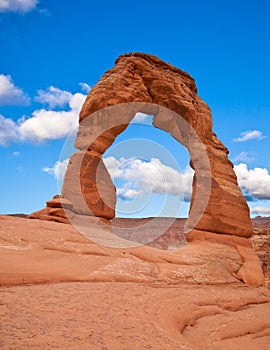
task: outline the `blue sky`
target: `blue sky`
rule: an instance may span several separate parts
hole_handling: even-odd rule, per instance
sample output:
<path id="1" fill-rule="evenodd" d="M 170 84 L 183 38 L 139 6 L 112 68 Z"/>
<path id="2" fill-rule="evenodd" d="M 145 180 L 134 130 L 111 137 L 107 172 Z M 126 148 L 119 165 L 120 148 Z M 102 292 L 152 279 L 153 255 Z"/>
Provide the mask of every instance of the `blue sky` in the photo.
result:
<path id="1" fill-rule="evenodd" d="M 106 70 L 112 67 L 117 56 L 126 52 L 139 51 L 156 55 L 187 72 L 195 78 L 200 96 L 212 107 L 214 130 L 230 151 L 230 158 L 235 165 L 239 183 L 246 196 L 253 215 L 270 215 L 270 161 L 269 157 L 270 141 L 270 91 L 269 87 L 270 35 L 269 15 L 270 5 L 267 0 L 249 1 L 165 1 L 101 1 L 97 2 L 84 0 L 70 1 L 0 0 L 0 149 L 2 168 L 0 175 L 1 191 L 0 213 L 31 212 L 44 207 L 46 201 L 59 191 L 54 174 L 63 171 L 63 160 L 60 155 L 67 135 L 76 127 L 78 112 L 89 88 L 96 83 Z M 122 159 L 121 174 L 115 180 L 119 190 L 118 208 L 121 216 L 153 216 L 161 212 L 165 215 L 175 215 L 174 208 L 182 202 L 181 216 L 187 216 L 189 190 L 183 195 L 182 189 L 172 187 L 168 194 L 169 204 L 165 214 L 161 211 L 165 191 L 160 182 L 152 184 L 152 196 L 145 198 L 147 204 L 139 214 L 133 207 L 123 214 L 124 206 L 130 209 L 134 193 L 139 204 L 147 192 L 148 180 L 144 172 L 157 170 L 168 176 L 169 186 L 173 179 L 181 177 L 187 186 L 190 180 L 190 171 L 187 167 L 189 159 L 183 147 L 175 143 L 166 133 L 153 129 L 149 124 L 150 117 L 137 117 L 147 125 L 134 123 L 117 140 L 123 147 L 114 144 L 104 157 L 110 158 L 111 170 Z M 139 138 L 157 143 L 147 157 L 133 152 L 132 138 Z M 167 164 L 168 156 L 161 157 L 160 146 L 168 151 L 177 164 Z M 129 179 L 130 168 L 134 169 L 133 178 Z M 138 181 L 143 175 L 143 183 Z M 157 158 L 161 163 L 158 167 Z"/>

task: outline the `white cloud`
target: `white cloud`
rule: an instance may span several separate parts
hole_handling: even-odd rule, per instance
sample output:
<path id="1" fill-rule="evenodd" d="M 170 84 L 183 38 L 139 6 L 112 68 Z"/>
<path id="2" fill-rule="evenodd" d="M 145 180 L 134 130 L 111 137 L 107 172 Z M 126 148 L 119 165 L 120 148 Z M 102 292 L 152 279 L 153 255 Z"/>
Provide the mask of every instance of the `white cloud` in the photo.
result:
<path id="1" fill-rule="evenodd" d="M 267 136 L 264 136 L 262 132 L 259 130 L 248 130 L 244 132 L 243 132 L 240 134 L 241 136 L 237 138 L 233 139 L 233 141 L 238 142 L 242 142 L 250 140 L 255 140 L 253 139 L 261 140 L 265 138 Z"/>
<path id="2" fill-rule="evenodd" d="M 79 83 L 80 86 L 82 91 L 85 92 L 89 93 L 87 92 L 89 92 L 91 88 L 90 85 L 89 85 L 86 83 Z"/>
<path id="3" fill-rule="evenodd" d="M 41 142 L 46 140 L 62 138 L 68 136 L 71 131 L 77 128 L 79 119 L 78 115 L 86 96 L 80 93 L 75 93 L 71 98 L 69 103 L 70 111 L 59 111 L 47 110 L 43 109 L 34 111 L 32 115 L 29 119 L 24 120 L 19 127 L 19 133 L 23 139 L 27 139 L 31 141 Z"/>
<path id="4" fill-rule="evenodd" d="M 18 151 L 16 151 L 11 154 L 15 157 L 19 157 L 21 153 Z"/>
<path id="5" fill-rule="evenodd" d="M 131 188 L 129 186 L 131 185 L 127 183 L 121 188 L 117 188 L 116 195 L 117 193 L 117 197 L 122 198 L 124 200 L 132 200 L 138 196 L 142 194 L 142 192 L 140 189 L 139 191 Z"/>
<path id="6" fill-rule="evenodd" d="M 139 112 L 138 113 L 137 112 L 132 120 L 132 123 L 143 123 L 148 119 L 149 115 Z"/>
<path id="7" fill-rule="evenodd" d="M 41 103 L 46 104 L 51 108 L 59 107 L 63 107 L 69 103 L 73 95 L 69 92 L 64 90 L 62 90 L 53 86 L 51 86 L 45 90 L 38 90 L 38 94 L 35 98 L 36 101 Z"/>
<path id="8" fill-rule="evenodd" d="M 186 202 L 190 200 L 192 191 L 192 183 L 194 171 L 188 166 L 184 171 L 180 172 L 162 163 L 159 159 L 153 158 L 149 161 L 145 161 L 137 158 L 122 158 L 119 160 L 112 156 L 104 159 L 105 164 L 111 177 L 115 182 L 117 189 L 117 196 L 125 200 L 131 200 L 138 196 L 143 195 L 146 191 L 152 193 L 162 194 L 183 195 Z M 239 185 L 248 200 L 253 201 L 257 199 L 270 199 L 270 175 L 268 170 L 264 168 L 255 168 L 249 170 L 246 164 L 243 163 L 233 166 L 237 176 Z M 63 178 L 68 164 L 68 158 L 62 162 L 57 161 L 53 167 L 46 167 L 41 169 L 57 178 Z M 251 213 L 256 213 L 257 208 L 253 208 Z M 264 213 L 260 206 L 260 213 Z"/>
<path id="9" fill-rule="evenodd" d="M 125 182 L 122 186 L 117 188 L 117 196 L 125 200 L 132 200 L 138 196 L 143 195 L 144 191 L 147 190 L 154 193 L 184 195 L 186 200 L 190 199 L 192 188 L 193 170 L 188 167 L 182 174 L 174 169 L 163 164 L 157 159 L 151 159 L 151 162 L 146 162 L 139 159 L 133 158 L 126 159 L 122 158 L 119 160 L 113 157 L 104 158 L 104 162 L 112 178 L 116 179 L 120 179 Z M 61 181 L 64 177 L 68 165 L 69 159 L 58 161 L 51 167 L 45 167 L 41 170 L 51 175 L 55 178 Z"/>
<path id="10" fill-rule="evenodd" d="M 0 0 L 0 12 L 18 12 L 25 13 L 35 9 L 36 6 L 38 2 L 38 0 Z"/>
<path id="11" fill-rule="evenodd" d="M 238 183 L 243 192 L 248 200 L 265 199 L 270 199 L 270 175 L 268 169 L 264 168 L 255 168 L 249 170 L 246 164 L 240 162 L 240 164 L 233 166 L 238 179 Z"/>
<path id="12" fill-rule="evenodd" d="M 51 167 L 46 167 L 42 168 L 42 172 L 43 171 L 49 174 L 55 176 L 53 177 L 59 180 L 61 180 L 63 179 L 68 165 L 69 159 L 68 159 L 61 161 L 57 161 L 54 165 L 54 166 L 50 168 Z"/>
<path id="13" fill-rule="evenodd" d="M 69 110 L 59 111 L 42 109 L 38 110 L 35 110 L 29 118 L 23 117 L 15 123 L 12 119 L 5 118 L 0 115 L 0 144 L 5 146 L 10 142 L 27 140 L 31 142 L 42 142 L 48 140 L 63 138 L 68 136 L 73 130 L 77 128 L 79 119 L 79 114 L 81 107 L 87 96 L 81 93 L 76 93 L 73 95 L 71 94 L 69 102 Z"/>
<path id="14" fill-rule="evenodd" d="M 113 180 L 120 180 L 125 184 L 117 188 L 117 193 L 121 198 L 130 199 L 134 196 L 139 195 L 147 189 L 152 193 L 163 194 L 184 195 L 185 200 L 189 200 L 191 195 L 192 189 L 193 170 L 188 166 L 183 173 L 182 173 L 164 164 L 157 158 L 152 158 L 151 161 L 146 161 L 136 158 L 127 158 L 129 159 L 122 158 L 119 160 L 113 157 L 104 158 L 104 162 Z"/>
<path id="15" fill-rule="evenodd" d="M 256 214 L 270 214 L 270 208 L 259 206 L 260 207 L 256 207 L 251 209 L 251 213 Z"/>
<path id="16" fill-rule="evenodd" d="M 8 75 L 0 74 L 0 105 L 28 105 L 30 101 L 30 99 L 28 95 L 23 92 L 23 90 L 18 87 L 14 85 L 13 81 L 10 75 Z"/>
<path id="17" fill-rule="evenodd" d="M 237 163 L 238 162 L 251 162 L 255 161 L 255 158 L 254 157 L 250 157 L 248 152 L 243 151 L 234 158 L 233 161 Z"/>
<path id="18" fill-rule="evenodd" d="M 7 118 L 4 118 L 1 114 L 0 117 L 0 145 L 5 146 L 7 146 L 9 142 L 17 140 L 19 138 L 18 127 L 15 122 L 11 119 Z"/>

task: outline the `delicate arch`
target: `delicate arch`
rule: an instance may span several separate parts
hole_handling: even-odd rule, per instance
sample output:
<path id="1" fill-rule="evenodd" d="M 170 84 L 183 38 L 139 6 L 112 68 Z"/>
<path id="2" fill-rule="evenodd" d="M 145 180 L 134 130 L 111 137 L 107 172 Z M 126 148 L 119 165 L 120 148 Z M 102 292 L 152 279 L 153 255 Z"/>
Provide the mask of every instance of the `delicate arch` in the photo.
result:
<path id="1" fill-rule="evenodd" d="M 127 126 L 137 112 L 154 115 L 153 125 L 169 133 L 189 150 L 191 165 L 195 171 L 190 212 L 187 225 L 188 230 L 213 232 L 248 237 L 253 233 L 247 204 L 239 188 L 232 164 L 228 159 L 228 150 L 215 135 L 212 130 L 212 117 L 209 107 L 200 98 L 197 94 L 197 90 L 194 80 L 186 73 L 160 60 L 155 56 L 137 53 L 120 56 L 116 61 L 116 66 L 106 72 L 97 84 L 91 90 L 82 108 L 80 115 L 80 123 L 75 146 L 79 151 L 71 157 L 65 177 L 62 193 L 63 197 L 72 202 L 74 211 L 79 214 L 87 215 L 91 214 L 100 217 L 110 219 L 114 217 L 115 201 L 115 190 L 101 157 L 104 152 Z M 97 174 L 99 179 L 97 184 Z"/>

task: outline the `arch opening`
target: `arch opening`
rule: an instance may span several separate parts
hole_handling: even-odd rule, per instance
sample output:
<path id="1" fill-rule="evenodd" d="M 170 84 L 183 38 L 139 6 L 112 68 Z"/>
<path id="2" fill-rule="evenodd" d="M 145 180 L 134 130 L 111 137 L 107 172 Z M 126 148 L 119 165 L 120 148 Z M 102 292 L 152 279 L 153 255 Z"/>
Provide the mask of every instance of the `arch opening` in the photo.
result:
<path id="1" fill-rule="evenodd" d="M 66 174 L 62 192 L 63 196 L 73 203 L 73 211 L 79 214 L 104 218 L 109 220 L 115 218 L 116 192 L 113 184 L 101 156 L 113 143 L 117 136 L 123 132 L 138 112 L 154 115 L 153 120 L 153 126 L 168 133 L 179 143 L 186 147 L 191 157 L 191 165 L 197 174 L 193 183 L 193 188 L 198 186 L 200 190 L 192 192 L 190 213 L 185 228 L 186 232 L 191 231 L 202 219 L 209 199 L 211 186 L 210 165 L 206 150 L 204 145 L 191 125 L 181 116 L 167 108 L 147 103 L 133 103 L 115 105 L 98 111 L 81 122 L 76 141 L 75 146 L 82 150 L 73 155 L 70 160 L 68 170 Z M 144 223 L 140 228 L 136 227 L 137 233 L 141 235 L 139 243 L 144 245 L 150 237 L 143 237 L 144 230 L 153 225 L 154 217 L 151 222 Z M 178 215 L 167 219 L 166 226 L 152 234 L 157 237 L 172 225 Z M 181 206 L 181 201 L 174 206 L 178 211 Z M 126 226 L 122 231 L 130 231 Z M 95 132 L 98 125 L 98 134 Z M 154 240 L 151 235 L 150 240 Z"/>
<path id="2" fill-rule="evenodd" d="M 116 138 L 112 144 L 104 153 L 102 157 L 106 167 L 116 188 L 116 205 L 115 218 L 176 217 L 188 218 L 192 188 L 193 170 L 189 165 L 190 160 L 189 155 L 186 149 L 170 135 L 166 132 L 153 126 L 153 116 L 148 115 L 138 112 L 131 121 L 128 127 L 121 133 Z"/>

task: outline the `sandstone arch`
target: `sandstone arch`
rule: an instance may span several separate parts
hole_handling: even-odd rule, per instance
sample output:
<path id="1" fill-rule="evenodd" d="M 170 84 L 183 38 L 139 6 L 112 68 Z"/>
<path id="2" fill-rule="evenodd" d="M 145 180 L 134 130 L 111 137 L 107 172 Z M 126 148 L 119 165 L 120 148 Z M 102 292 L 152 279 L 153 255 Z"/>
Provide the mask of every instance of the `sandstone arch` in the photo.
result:
<path id="1" fill-rule="evenodd" d="M 194 80 L 186 73 L 154 56 L 140 53 L 132 53 L 120 56 L 116 61 L 115 66 L 104 74 L 100 80 L 91 90 L 82 108 L 80 115 L 80 124 L 75 146 L 79 151 L 72 156 L 65 177 L 62 193 L 63 197 L 72 202 L 74 212 L 80 214 L 89 214 L 89 208 L 93 215 L 109 219 L 114 217 L 115 201 L 115 190 L 101 157 L 105 151 L 128 125 L 137 111 L 154 115 L 153 125 L 168 132 L 186 147 L 188 148 L 195 173 L 190 213 L 187 226 L 193 227 L 193 231 L 210 232 L 248 237 L 252 235 L 252 228 L 247 204 L 239 188 L 232 164 L 228 159 L 228 150 L 212 131 L 212 118 L 210 109 L 207 105 L 197 94 L 197 90 Z M 190 130 L 185 130 L 180 118 L 175 118 L 175 113 L 182 116 L 185 121 L 196 133 L 199 137 L 206 153 L 209 164 L 209 169 L 206 161 L 201 160 L 202 149 L 198 148 L 197 142 L 190 142 Z M 200 213 L 200 201 L 194 199 L 199 192 L 203 199 L 208 180 L 211 184 L 211 192 L 204 212 Z M 96 182 L 97 169 L 99 169 L 99 188 Z M 170 113 L 164 113 L 164 108 L 173 111 Z M 82 192 L 84 204 L 78 194 Z M 76 175 L 80 182 L 73 181 Z M 129 109 L 125 108 L 127 103 L 131 104 Z M 117 110 L 113 111 L 112 106 L 117 106 Z M 199 213 L 200 221 L 196 220 Z"/>

